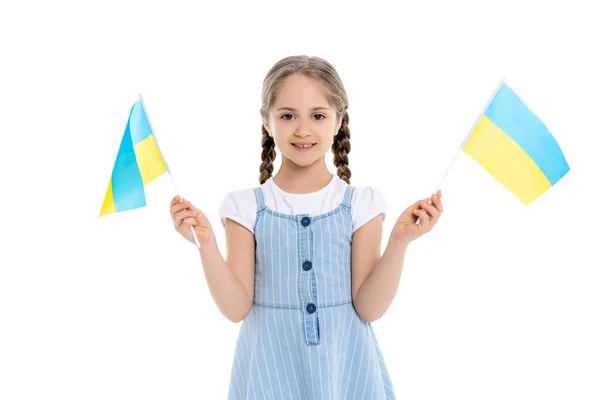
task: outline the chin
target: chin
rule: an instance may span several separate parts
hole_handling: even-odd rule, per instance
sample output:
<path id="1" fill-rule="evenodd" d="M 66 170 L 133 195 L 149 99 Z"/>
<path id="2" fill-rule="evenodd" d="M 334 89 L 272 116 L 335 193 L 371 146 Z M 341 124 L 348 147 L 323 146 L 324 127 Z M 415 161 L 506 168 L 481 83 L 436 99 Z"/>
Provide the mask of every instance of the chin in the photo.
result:
<path id="1" fill-rule="evenodd" d="M 285 154 L 283 155 L 295 164 L 301 167 L 306 167 L 311 165 L 323 158 L 323 157 L 322 153 L 317 156 L 305 157 L 294 155 L 290 156 Z"/>

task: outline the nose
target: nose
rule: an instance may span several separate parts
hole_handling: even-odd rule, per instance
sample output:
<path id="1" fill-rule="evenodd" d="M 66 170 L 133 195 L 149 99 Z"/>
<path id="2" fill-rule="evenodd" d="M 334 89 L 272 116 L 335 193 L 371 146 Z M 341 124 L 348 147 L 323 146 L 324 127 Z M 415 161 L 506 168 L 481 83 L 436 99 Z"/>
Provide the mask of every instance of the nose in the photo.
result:
<path id="1" fill-rule="evenodd" d="M 298 136 L 302 137 L 310 135 L 309 123 L 302 120 L 299 123 L 299 124 L 295 133 L 296 136 Z"/>

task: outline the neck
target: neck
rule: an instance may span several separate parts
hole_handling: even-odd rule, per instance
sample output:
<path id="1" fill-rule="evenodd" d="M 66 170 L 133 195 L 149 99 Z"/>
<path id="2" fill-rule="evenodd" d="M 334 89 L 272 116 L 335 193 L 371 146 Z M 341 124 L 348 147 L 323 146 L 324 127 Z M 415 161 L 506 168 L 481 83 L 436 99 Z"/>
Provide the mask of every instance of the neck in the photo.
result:
<path id="1" fill-rule="evenodd" d="M 282 164 L 278 172 L 273 178 L 276 185 L 286 192 L 297 194 L 311 193 L 319 190 L 326 186 L 332 180 L 332 174 L 327 168 L 324 157 L 309 166 L 299 166 L 283 156 Z"/>

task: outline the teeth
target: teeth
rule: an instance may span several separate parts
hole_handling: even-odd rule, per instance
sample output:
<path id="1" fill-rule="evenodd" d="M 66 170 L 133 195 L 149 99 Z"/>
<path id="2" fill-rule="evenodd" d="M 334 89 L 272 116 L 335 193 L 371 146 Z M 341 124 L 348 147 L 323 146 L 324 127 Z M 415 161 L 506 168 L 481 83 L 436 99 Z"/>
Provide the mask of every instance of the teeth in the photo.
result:
<path id="1" fill-rule="evenodd" d="M 305 148 L 313 146 L 311 145 L 313 144 L 306 145 L 294 144 L 295 146 Z"/>

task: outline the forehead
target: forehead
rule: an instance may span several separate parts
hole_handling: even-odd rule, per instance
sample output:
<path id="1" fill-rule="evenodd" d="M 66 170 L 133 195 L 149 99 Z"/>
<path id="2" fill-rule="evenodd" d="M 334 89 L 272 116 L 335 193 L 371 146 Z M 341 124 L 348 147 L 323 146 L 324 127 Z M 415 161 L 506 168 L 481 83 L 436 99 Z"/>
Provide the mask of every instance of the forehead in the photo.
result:
<path id="1" fill-rule="evenodd" d="M 321 83 L 314 79 L 300 74 L 295 74 L 285 78 L 277 94 L 275 104 L 275 108 L 287 106 L 290 107 L 310 108 L 317 107 L 331 107 L 328 101 L 328 94 L 325 88 Z"/>

